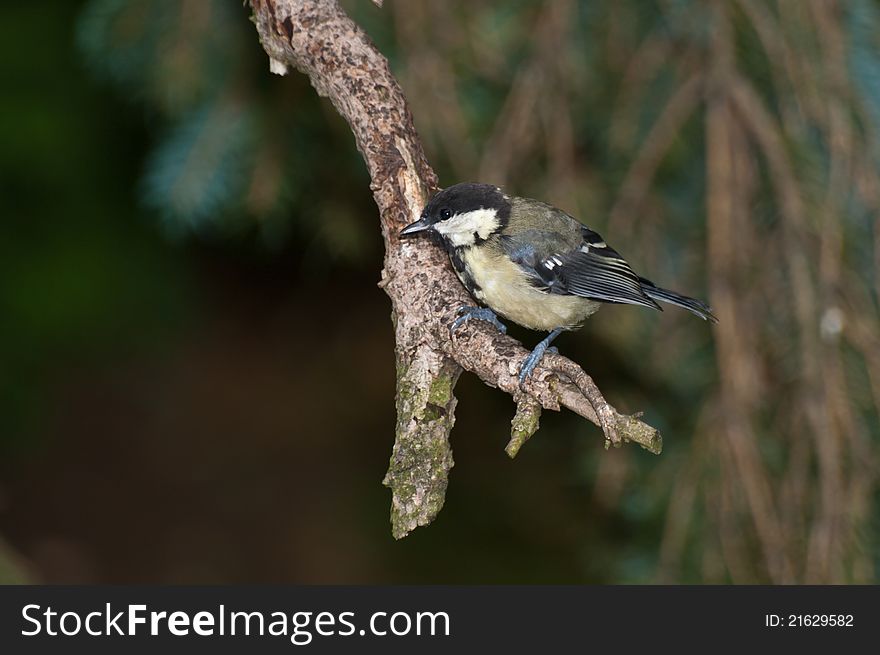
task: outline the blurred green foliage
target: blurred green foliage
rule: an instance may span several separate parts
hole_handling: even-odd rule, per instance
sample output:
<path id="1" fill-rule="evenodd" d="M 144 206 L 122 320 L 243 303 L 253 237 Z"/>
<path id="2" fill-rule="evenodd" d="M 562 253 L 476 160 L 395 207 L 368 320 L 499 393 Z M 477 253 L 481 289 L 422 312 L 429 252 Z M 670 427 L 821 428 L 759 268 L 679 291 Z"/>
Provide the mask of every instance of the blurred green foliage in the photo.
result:
<path id="1" fill-rule="evenodd" d="M 122 349 L 162 328 L 157 316 L 179 312 L 186 301 L 185 289 L 175 289 L 176 267 L 180 265 L 151 227 L 134 216 L 125 184 L 135 176 L 137 164 L 128 154 L 140 148 L 145 138 L 139 120 L 120 110 L 109 94 L 84 85 L 77 58 L 64 54 L 79 11 L 69 3 L 57 2 L 51 10 L 54 20 L 42 20 L 46 7 L 26 5 L 10 8 L 0 30 L 5 48 L 0 127 L 4 146 L 0 155 L 0 182 L 4 204 L 0 250 L 0 314 L 3 318 L 0 342 L 0 414 L 3 427 L 0 438 L 4 444 L 31 436 L 44 411 L 46 372 L 60 361 L 85 361 L 99 349 Z M 40 24 L 47 47 L 31 49 L 32 32 L 21 26 Z"/>
<path id="2" fill-rule="evenodd" d="M 128 99 L 146 110 L 160 137 L 147 157 L 140 187 L 144 204 L 158 213 L 170 234 L 180 236 L 189 232 L 234 235 L 257 228 L 268 247 L 281 247 L 292 228 L 316 237 L 329 253 L 355 260 L 363 253 L 368 239 L 362 221 L 351 220 L 345 209 L 327 214 L 311 195 L 312 190 L 366 183 L 367 179 L 357 160 L 341 141 L 346 137 L 338 119 L 332 120 L 305 80 L 286 85 L 268 76 L 245 9 L 233 3 L 215 0 L 201 1 L 98 0 L 87 4 L 78 22 L 77 41 L 96 74 L 118 85 Z"/>

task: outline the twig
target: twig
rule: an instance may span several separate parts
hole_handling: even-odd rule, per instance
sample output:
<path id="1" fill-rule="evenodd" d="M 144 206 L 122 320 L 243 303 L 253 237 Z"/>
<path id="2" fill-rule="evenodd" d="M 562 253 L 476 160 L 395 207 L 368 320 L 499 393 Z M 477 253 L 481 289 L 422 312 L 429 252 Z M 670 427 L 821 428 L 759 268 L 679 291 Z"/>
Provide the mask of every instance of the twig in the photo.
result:
<path id="1" fill-rule="evenodd" d="M 511 422 L 511 437 L 505 451 L 511 459 L 515 458 L 521 448 L 525 443 L 537 430 L 542 409 L 540 404 L 534 397 L 523 393 L 517 400 L 516 412 Z"/>

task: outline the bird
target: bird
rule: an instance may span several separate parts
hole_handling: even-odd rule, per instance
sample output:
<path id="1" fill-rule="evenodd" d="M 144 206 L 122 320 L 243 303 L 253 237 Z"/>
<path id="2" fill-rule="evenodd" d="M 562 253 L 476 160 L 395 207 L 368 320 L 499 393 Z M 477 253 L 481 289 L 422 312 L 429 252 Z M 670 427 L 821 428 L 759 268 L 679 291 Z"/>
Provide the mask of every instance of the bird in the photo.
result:
<path id="1" fill-rule="evenodd" d="M 596 232 L 560 209 L 539 200 L 509 195 L 499 187 L 491 184 L 459 183 L 439 191 L 428 202 L 418 220 L 401 229 L 400 237 L 427 234 L 440 242 L 447 252 L 458 278 L 477 304 L 462 307 L 450 328 L 453 334 L 467 321 L 474 319 L 489 322 L 504 334 L 507 328 L 499 316 L 529 329 L 548 333 L 522 364 L 518 381 L 523 387 L 546 352 L 556 350 L 550 345 L 561 332 L 578 329 L 603 303 L 636 305 L 662 311 L 661 302 L 681 307 L 707 321 L 718 322 L 708 304 L 661 287 L 636 273 L 623 257 Z"/>

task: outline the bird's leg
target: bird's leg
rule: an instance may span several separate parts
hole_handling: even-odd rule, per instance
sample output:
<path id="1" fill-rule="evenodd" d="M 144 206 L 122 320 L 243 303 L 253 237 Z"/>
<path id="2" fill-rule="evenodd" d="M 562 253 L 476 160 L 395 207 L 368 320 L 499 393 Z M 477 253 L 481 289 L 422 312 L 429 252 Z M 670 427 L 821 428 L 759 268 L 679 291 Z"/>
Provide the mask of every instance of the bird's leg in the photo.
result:
<path id="1" fill-rule="evenodd" d="M 452 334 L 466 322 L 471 319 L 479 319 L 490 323 L 496 327 L 502 334 L 506 334 L 507 328 L 498 318 L 496 314 L 491 309 L 472 306 L 465 306 L 458 310 L 458 318 L 451 324 L 450 331 Z"/>
<path id="2" fill-rule="evenodd" d="M 549 347 L 551 342 L 563 331 L 560 327 L 551 332 L 547 337 L 538 344 L 524 362 L 521 368 L 519 375 L 520 386 L 524 385 L 526 379 L 531 376 L 533 371 L 544 355 L 547 350 L 555 351 L 557 349 Z"/>

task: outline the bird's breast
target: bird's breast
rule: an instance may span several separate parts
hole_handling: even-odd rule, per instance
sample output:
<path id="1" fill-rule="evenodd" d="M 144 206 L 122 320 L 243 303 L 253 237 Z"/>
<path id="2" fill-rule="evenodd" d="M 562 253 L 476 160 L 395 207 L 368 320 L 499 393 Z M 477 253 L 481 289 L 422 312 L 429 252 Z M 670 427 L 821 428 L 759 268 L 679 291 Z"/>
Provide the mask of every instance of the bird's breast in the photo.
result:
<path id="1" fill-rule="evenodd" d="M 461 282 L 476 300 L 492 309 L 496 313 L 525 327 L 536 330 L 548 331 L 558 328 L 572 329 L 577 327 L 590 315 L 598 309 L 599 303 L 577 296 L 550 294 L 535 287 L 521 267 L 502 254 L 490 248 L 458 248 L 450 254 L 453 266 Z"/>

